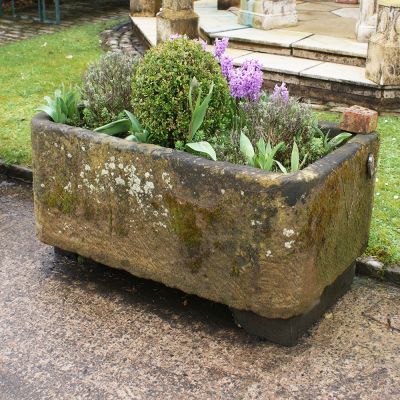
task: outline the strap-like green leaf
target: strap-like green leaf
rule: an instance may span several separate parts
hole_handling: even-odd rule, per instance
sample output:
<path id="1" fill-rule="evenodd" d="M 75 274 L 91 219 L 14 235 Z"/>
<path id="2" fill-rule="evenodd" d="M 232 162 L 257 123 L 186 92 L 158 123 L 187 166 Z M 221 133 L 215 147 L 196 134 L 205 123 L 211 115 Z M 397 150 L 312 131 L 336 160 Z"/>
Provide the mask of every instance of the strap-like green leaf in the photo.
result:
<path id="1" fill-rule="evenodd" d="M 188 141 L 192 140 L 195 134 L 202 124 L 208 108 L 211 99 L 214 86 L 214 82 L 212 82 L 210 86 L 209 92 L 200 105 L 201 97 L 202 92 L 200 88 L 197 98 L 195 108 L 193 112 L 189 130 Z"/>
<path id="2" fill-rule="evenodd" d="M 332 138 L 328 143 L 329 145 L 332 149 L 337 147 L 338 146 L 344 141 L 348 139 L 348 138 L 352 136 L 352 134 L 347 132 L 343 132 L 338 135 Z"/>
<path id="3" fill-rule="evenodd" d="M 275 160 L 276 163 L 281 171 L 282 172 L 285 174 L 289 173 L 288 172 L 287 170 L 279 161 Z"/>
<path id="4" fill-rule="evenodd" d="M 296 141 L 294 141 L 293 144 L 293 146 L 291 154 L 291 172 L 294 172 L 298 170 L 299 168 L 299 150 Z"/>
<path id="5" fill-rule="evenodd" d="M 125 113 L 128 117 L 130 121 L 131 125 L 130 131 L 134 133 L 138 133 L 143 131 L 143 128 L 135 116 L 130 112 L 126 110 L 124 110 Z"/>
<path id="6" fill-rule="evenodd" d="M 128 132 L 131 128 L 131 121 L 128 119 L 123 119 L 119 120 L 97 128 L 93 130 L 96 132 L 104 133 L 112 136 L 115 135 Z"/>
<path id="7" fill-rule="evenodd" d="M 202 154 L 206 154 L 208 156 L 213 160 L 216 161 L 216 155 L 215 151 L 212 146 L 208 142 L 204 141 L 200 141 L 202 142 L 188 143 L 186 145 L 187 147 L 194 151 Z"/>
<path id="8" fill-rule="evenodd" d="M 242 132 L 241 131 L 240 140 L 240 150 L 241 152 L 244 156 L 248 164 L 252 165 L 255 154 L 253 146 L 250 141 L 248 137 Z"/>

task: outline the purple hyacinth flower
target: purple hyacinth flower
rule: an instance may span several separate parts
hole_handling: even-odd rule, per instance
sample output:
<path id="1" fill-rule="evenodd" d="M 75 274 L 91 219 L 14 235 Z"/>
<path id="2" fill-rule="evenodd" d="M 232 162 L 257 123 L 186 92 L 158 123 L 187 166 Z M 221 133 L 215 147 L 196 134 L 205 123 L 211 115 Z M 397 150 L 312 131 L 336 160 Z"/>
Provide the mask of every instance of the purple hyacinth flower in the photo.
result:
<path id="1" fill-rule="evenodd" d="M 223 76 L 229 81 L 230 76 L 233 69 L 234 69 L 233 64 L 233 59 L 229 56 L 225 54 L 223 54 L 220 58 L 220 63 Z"/>
<path id="2" fill-rule="evenodd" d="M 231 94 L 235 98 L 240 99 L 244 99 L 246 98 L 252 101 L 256 101 L 260 98 L 263 81 L 263 76 L 261 68 L 262 67 L 261 63 L 253 59 L 245 61 L 240 68 L 232 69 L 228 78 Z"/>
<path id="3" fill-rule="evenodd" d="M 206 52 L 207 48 L 207 42 L 204 40 L 200 38 L 196 40 L 201 44 L 201 45 L 204 51 L 205 50 Z"/>
<path id="4" fill-rule="evenodd" d="M 218 59 L 219 60 L 224 53 L 229 43 L 229 38 L 225 38 L 227 37 L 220 39 L 217 38 L 214 43 L 214 57 Z"/>
<path id="5" fill-rule="evenodd" d="M 286 86 L 285 82 L 281 82 L 283 83 L 279 86 L 278 84 L 275 85 L 274 90 L 272 95 L 272 99 L 275 101 L 281 101 L 285 104 L 287 104 L 289 100 L 289 92 Z"/>

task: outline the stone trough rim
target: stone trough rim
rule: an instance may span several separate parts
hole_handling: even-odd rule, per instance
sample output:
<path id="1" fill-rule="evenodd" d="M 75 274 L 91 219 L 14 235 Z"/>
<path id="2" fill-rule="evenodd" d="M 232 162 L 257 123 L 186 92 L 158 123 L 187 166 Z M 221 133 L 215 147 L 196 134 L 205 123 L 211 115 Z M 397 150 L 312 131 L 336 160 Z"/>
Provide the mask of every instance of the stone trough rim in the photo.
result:
<path id="1" fill-rule="evenodd" d="M 318 181 L 322 180 L 336 168 L 351 157 L 355 155 L 366 139 L 378 134 L 374 132 L 370 134 L 355 134 L 345 143 L 321 158 L 313 162 L 303 169 L 285 174 L 281 172 L 268 171 L 246 165 L 236 164 L 226 161 L 219 160 L 215 161 L 186 152 L 153 144 L 131 142 L 124 139 L 98 132 L 88 129 L 60 123 L 53 122 L 47 114 L 40 112 L 35 115 L 32 119 L 32 126 L 43 125 L 46 129 L 50 129 L 66 136 L 70 133 L 79 133 L 85 136 L 89 136 L 98 143 L 108 143 L 122 150 L 127 150 L 131 149 L 139 152 L 143 154 L 151 154 L 152 157 L 168 159 L 172 158 L 177 159 L 183 163 L 189 165 L 195 164 L 206 168 L 211 168 L 219 170 L 223 173 L 229 173 L 233 175 L 237 178 L 241 176 L 254 176 L 255 180 L 271 179 L 275 180 L 281 184 L 287 181 L 293 182 L 294 180 L 299 183 L 311 183 L 316 180 Z M 336 129 L 338 133 L 342 131 L 337 128 L 338 124 L 332 124 L 333 129 Z"/>

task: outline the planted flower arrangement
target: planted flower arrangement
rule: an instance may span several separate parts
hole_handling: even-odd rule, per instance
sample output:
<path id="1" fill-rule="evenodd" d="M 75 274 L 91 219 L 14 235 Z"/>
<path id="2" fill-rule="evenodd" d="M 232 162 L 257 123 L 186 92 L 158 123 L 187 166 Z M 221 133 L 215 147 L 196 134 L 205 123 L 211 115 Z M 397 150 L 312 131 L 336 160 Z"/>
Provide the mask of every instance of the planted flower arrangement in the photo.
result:
<path id="1" fill-rule="evenodd" d="M 118 53 L 105 55 L 98 63 L 90 66 L 84 78 L 80 97 L 73 91 L 58 91 L 40 110 L 46 112 L 35 117 L 32 126 L 35 205 L 37 230 L 40 240 L 56 247 L 208 299 L 226 304 L 231 308 L 238 323 L 250 332 L 280 344 L 293 345 L 314 321 L 348 289 L 352 281 L 355 261 L 367 244 L 372 205 L 373 171 L 366 163 L 378 154 L 377 134 L 353 136 L 336 128 L 321 130 L 310 106 L 291 97 L 284 83 L 277 85 L 272 94 L 262 90 L 263 76 L 260 63 L 250 59 L 237 68 L 226 53 L 227 39 L 217 40 L 211 53 L 203 42 L 174 36 L 169 41 L 149 50 L 141 61 Z"/>

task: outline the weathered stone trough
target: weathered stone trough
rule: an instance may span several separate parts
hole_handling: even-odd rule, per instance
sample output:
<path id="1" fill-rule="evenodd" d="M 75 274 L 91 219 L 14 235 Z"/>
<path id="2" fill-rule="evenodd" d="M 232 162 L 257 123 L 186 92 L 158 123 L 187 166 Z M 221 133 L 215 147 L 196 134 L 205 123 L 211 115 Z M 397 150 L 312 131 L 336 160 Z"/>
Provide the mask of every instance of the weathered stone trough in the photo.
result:
<path id="1" fill-rule="evenodd" d="M 37 235 L 42 242 L 115 268 L 123 269 L 137 276 L 154 280 L 198 296 L 228 305 L 233 311 L 236 321 L 248 331 L 275 342 L 287 345 L 293 345 L 313 322 L 349 288 L 354 274 L 354 263 L 367 244 L 373 197 L 372 165 L 367 160 L 377 156 L 378 142 L 376 134 L 354 136 L 350 141 L 332 153 L 299 172 L 285 175 L 222 162 L 215 162 L 186 153 L 148 144 L 137 144 L 79 128 L 53 123 L 42 113 L 33 118 L 32 130 L 35 208 Z"/>

